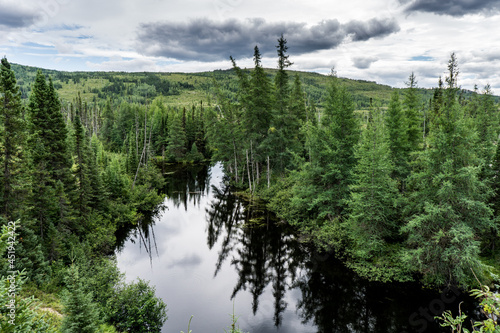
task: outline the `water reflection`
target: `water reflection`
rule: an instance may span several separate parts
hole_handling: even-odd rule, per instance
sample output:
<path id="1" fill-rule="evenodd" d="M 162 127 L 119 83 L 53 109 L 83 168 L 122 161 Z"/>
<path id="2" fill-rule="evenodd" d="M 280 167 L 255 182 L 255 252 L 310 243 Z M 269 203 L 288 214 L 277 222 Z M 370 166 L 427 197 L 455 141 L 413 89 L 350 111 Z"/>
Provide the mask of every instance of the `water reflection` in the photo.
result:
<path id="1" fill-rule="evenodd" d="M 201 164 L 199 165 L 188 165 L 184 166 L 175 165 L 165 166 L 165 173 L 166 179 L 165 192 L 169 199 L 169 203 L 173 203 L 174 207 L 178 207 L 182 204 L 186 212 L 191 203 L 194 206 L 200 206 L 201 198 L 209 194 L 210 174 L 210 170 L 209 165 Z"/>
<path id="2" fill-rule="evenodd" d="M 215 276 L 224 261 L 231 259 L 231 264 L 239 275 L 233 290 L 232 297 L 242 290 L 248 290 L 252 295 L 252 310 L 254 314 L 259 310 L 259 298 L 270 284 L 274 301 L 274 325 L 278 331 L 283 321 L 283 314 L 288 305 L 285 295 L 288 290 L 299 289 L 301 295 L 296 304 L 296 312 L 304 324 L 314 324 L 319 332 L 378 332 L 382 333 L 419 332 L 444 332 L 433 318 L 447 308 L 455 312 L 460 301 L 466 301 L 471 305 L 471 299 L 457 290 L 450 296 L 445 296 L 450 302 L 437 302 L 444 297 L 435 291 L 423 290 L 418 284 L 386 284 L 370 282 L 360 278 L 348 269 L 331 253 L 318 253 L 314 248 L 300 243 L 297 239 L 291 227 L 279 221 L 274 215 L 263 209 L 258 203 L 245 201 L 236 197 L 226 181 L 219 186 L 212 185 L 213 199 L 207 210 L 207 243 L 211 250 L 220 238 L 223 238 L 215 271 Z M 462 310 L 469 311 L 466 306 L 462 306 Z M 439 304 L 433 308 L 428 305 Z"/>
<path id="3" fill-rule="evenodd" d="M 250 202 L 235 194 L 218 165 L 212 168 L 199 166 L 167 170 L 167 209 L 158 221 L 153 219 L 136 230 L 136 239 L 151 249 L 155 249 L 155 229 L 160 254 L 150 270 L 142 263 L 120 261 L 126 270 L 142 272 L 146 278 L 154 282 L 160 295 L 166 301 L 169 308 L 169 317 L 163 331 L 178 332 L 183 329 L 191 314 L 196 314 L 192 332 L 203 331 L 221 332 L 227 323 L 226 313 L 231 309 L 231 299 L 235 299 L 240 327 L 246 332 L 256 333 L 275 332 L 378 332 L 391 333 L 414 332 L 444 332 L 433 320 L 444 309 L 458 309 L 458 303 L 467 298 L 465 294 L 451 292 L 444 297 L 437 292 L 423 290 L 417 284 L 384 284 L 367 282 L 351 272 L 330 253 L 320 253 L 310 246 L 298 241 L 293 228 L 281 222 L 257 202 Z M 140 254 L 130 249 L 126 256 L 139 258 Z M 466 305 L 462 305 L 462 311 L 471 312 Z"/>
<path id="4" fill-rule="evenodd" d="M 207 210 L 207 242 L 210 249 L 216 244 L 219 238 L 223 239 L 214 275 L 216 276 L 223 263 L 231 256 L 231 264 L 238 274 L 238 279 L 235 284 L 231 297 L 234 298 L 241 290 L 248 290 L 252 296 L 252 310 L 255 315 L 259 307 L 259 299 L 269 284 L 271 286 L 274 299 L 274 325 L 280 328 L 282 321 L 282 315 L 288 305 L 284 297 L 287 290 L 291 289 L 304 256 L 300 243 L 296 241 L 291 229 L 286 224 L 280 224 L 274 215 L 263 209 L 258 203 L 244 202 L 231 193 L 230 187 L 226 180 L 220 187 L 212 185 L 213 199 Z"/>

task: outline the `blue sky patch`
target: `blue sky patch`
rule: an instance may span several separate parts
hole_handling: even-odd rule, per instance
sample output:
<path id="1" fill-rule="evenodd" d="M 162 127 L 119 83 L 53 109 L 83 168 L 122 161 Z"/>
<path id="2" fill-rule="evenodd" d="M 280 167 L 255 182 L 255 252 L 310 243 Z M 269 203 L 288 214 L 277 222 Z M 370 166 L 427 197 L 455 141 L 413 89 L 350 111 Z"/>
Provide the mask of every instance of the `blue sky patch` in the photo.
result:
<path id="1" fill-rule="evenodd" d="M 432 61 L 435 59 L 429 56 L 425 56 L 421 55 L 422 56 L 415 56 L 410 59 L 410 61 Z"/>

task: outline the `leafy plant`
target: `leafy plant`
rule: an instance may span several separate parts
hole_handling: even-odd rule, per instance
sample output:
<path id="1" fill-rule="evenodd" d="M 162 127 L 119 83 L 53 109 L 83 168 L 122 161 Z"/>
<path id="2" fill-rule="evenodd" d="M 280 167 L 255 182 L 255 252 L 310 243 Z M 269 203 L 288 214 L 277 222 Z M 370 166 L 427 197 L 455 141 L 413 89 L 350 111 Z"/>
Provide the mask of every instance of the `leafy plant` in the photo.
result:
<path id="1" fill-rule="evenodd" d="M 124 284 L 117 288 L 114 296 L 110 298 L 108 302 L 109 314 L 109 319 L 119 331 L 142 333 L 151 332 L 160 332 L 163 324 L 167 320 L 166 309 L 166 305 L 163 300 L 155 296 L 155 291 L 154 287 L 150 287 L 146 281 L 140 279 L 130 284 Z"/>
<path id="2" fill-rule="evenodd" d="M 500 326 L 497 322 L 497 320 L 500 316 L 500 299 L 497 294 L 493 293 L 487 285 L 482 285 L 481 289 L 475 289 L 471 290 L 470 294 L 475 297 L 481 299 L 480 307 L 482 308 L 482 312 L 487 318 L 486 320 L 478 321 L 473 323 L 473 332 L 490 333 L 500 333 Z M 457 317 L 453 317 L 450 310 L 443 312 L 442 316 L 434 317 L 442 322 L 441 327 L 451 327 L 451 332 L 464 333 L 471 333 L 468 329 L 462 327 L 463 323 L 467 317 L 467 315 L 462 313 L 459 305 L 459 314 Z"/>

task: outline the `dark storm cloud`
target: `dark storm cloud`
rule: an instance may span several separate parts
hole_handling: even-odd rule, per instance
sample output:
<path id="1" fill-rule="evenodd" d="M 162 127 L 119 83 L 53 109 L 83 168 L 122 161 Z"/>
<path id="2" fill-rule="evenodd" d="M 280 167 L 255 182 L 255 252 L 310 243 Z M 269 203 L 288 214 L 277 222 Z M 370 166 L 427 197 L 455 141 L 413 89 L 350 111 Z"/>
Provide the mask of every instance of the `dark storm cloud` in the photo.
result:
<path id="1" fill-rule="evenodd" d="M 351 34 L 354 41 L 364 41 L 368 40 L 372 38 L 380 37 L 384 37 L 392 33 L 397 32 L 400 30 L 399 26 L 396 21 L 392 20 L 380 20 L 375 18 L 366 22 L 356 21 L 351 21 L 345 25 L 345 31 L 349 34 Z"/>
<path id="2" fill-rule="evenodd" d="M 443 15 L 458 16 L 463 16 L 467 14 L 475 14 L 479 13 L 489 15 L 500 11 L 500 0 L 409 0 L 399 0 L 401 4 L 408 5 L 405 9 L 407 13 L 418 11 L 423 12 L 428 12 Z"/>
<path id="3" fill-rule="evenodd" d="M 29 9 L 13 6 L 9 4 L 0 2 L 0 27 L 15 28 L 20 28 L 27 27 L 35 23 L 35 22 L 39 17 L 35 12 Z"/>
<path id="4" fill-rule="evenodd" d="M 162 22 L 143 24 L 139 27 L 137 40 L 139 50 L 145 54 L 185 60 L 212 61 L 227 59 L 231 55 L 236 58 L 253 56 L 253 46 L 258 45 L 262 54 L 275 54 L 276 50 L 275 46 L 280 35 L 284 34 L 291 52 L 295 54 L 300 54 L 335 48 L 349 36 L 356 41 L 362 41 L 377 37 L 382 37 L 399 30 L 397 23 L 391 20 L 381 20 L 373 19 L 367 22 L 352 21 L 346 24 L 342 24 L 336 19 L 322 21 L 312 26 L 308 26 L 304 23 L 288 22 L 269 23 L 261 19 L 251 19 L 243 21 L 229 20 L 222 22 L 216 22 L 205 18 L 184 23 Z"/>

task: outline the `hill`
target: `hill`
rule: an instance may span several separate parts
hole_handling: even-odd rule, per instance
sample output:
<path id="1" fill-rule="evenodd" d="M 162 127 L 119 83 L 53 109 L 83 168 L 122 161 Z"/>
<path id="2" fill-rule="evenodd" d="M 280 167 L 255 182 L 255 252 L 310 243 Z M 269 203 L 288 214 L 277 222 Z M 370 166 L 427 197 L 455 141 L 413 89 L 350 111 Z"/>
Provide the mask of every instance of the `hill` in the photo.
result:
<path id="1" fill-rule="evenodd" d="M 134 72 L 70 72 L 42 69 L 43 73 L 51 77 L 61 99 L 65 102 L 72 102 L 79 92 L 83 102 L 100 104 L 108 99 L 142 103 L 160 95 L 164 96 L 164 101 L 167 105 L 188 106 L 202 102 L 210 104 L 212 99 L 215 81 L 232 98 L 237 91 L 237 79 L 233 70 L 217 70 L 210 72 L 188 73 Z M 339 78 L 352 95 L 358 109 L 365 109 L 369 107 L 371 99 L 375 105 L 387 106 L 391 93 L 395 88 L 370 81 Z M 318 105 L 322 103 L 326 86 L 328 82 L 328 76 L 311 72 L 289 71 L 291 81 L 296 74 L 300 77 L 307 97 Z M 31 90 L 31 85 L 39 68 L 15 64 L 11 64 L 21 89 L 23 98 L 27 98 Z M 420 88 L 419 92 L 423 101 L 428 101 L 432 95 L 432 90 Z M 265 69 L 269 76 L 274 77 L 276 70 L 272 69 Z"/>

